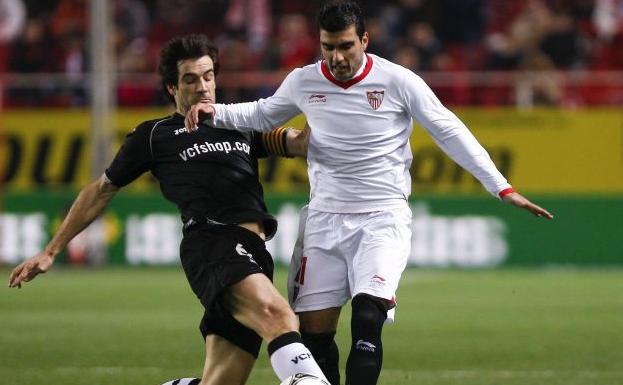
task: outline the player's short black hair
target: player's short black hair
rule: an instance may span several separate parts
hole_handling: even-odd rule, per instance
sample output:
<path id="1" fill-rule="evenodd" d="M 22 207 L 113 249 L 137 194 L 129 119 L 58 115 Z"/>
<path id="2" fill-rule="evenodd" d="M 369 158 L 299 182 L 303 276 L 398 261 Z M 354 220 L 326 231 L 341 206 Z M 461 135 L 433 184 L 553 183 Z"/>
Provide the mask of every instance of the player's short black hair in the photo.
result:
<path id="1" fill-rule="evenodd" d="M 161 83 L 163 91 L 169 100 L 175 103 L 173 96 L 168 93 L 167 86 L 178 84 L 179 73 L 178 66 L 180 61 L 188 59 L 198 59 L 207 55 L 213 60 L 214 70 L 215 77 L 218 73 L 219 69 L 218 49 L 205 34 L 191 34 L 174 38 L 167 42 L 161 51 L 158 72 L 161 78 Z"/>
<path id="2" fill-rule="evenodd" d="M 357 3 L 353 1 L 341 0 L 329 0 L 321 8 L 317 17 L 318 29 L 333 33 L 343 31 L 353 25 L 356 27 L 356 32 L 360 39 L 362 38 L 365 32 L 365 24 L 363 14 L 361 9 Z"/>

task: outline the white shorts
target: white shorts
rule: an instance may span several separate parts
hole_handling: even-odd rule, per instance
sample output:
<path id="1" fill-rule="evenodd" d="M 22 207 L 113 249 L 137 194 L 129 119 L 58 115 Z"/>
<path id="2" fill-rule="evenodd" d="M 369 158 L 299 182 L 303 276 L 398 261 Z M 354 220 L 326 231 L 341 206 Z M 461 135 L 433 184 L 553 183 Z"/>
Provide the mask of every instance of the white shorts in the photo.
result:
<path id="1" fill-rule="evenodd" d="M 295 312 L 311 311 L 343 306 L 350 299 L 358 294 L 364 293 L 396 302 L 395 295 L 401 275 L 407 264 L 411 243 L 411 210 L 405 202 L 404 208 L 355 214 L 328 213 L 302 208 L 299 226 L 299 235 L 293 253 L 288 280 L 288 294 L 290 302 Z M 388 314 L 388 321 L 393 321 L 393 309 Z"/>

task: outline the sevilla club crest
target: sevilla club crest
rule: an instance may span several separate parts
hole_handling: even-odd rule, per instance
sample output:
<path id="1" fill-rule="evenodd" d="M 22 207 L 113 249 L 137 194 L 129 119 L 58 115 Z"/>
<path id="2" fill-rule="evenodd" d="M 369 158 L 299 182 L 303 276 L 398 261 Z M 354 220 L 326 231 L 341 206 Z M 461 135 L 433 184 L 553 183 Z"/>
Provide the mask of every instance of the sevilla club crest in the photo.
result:
<path id="1" fill-rule="evenodd" d="M 381 106 L 384 96 L 384 91 L 380 91 L 374 90 L 376 91 L 366 91 L 367 95 L 367 100 L 374 110 L 376 110 Z"/>

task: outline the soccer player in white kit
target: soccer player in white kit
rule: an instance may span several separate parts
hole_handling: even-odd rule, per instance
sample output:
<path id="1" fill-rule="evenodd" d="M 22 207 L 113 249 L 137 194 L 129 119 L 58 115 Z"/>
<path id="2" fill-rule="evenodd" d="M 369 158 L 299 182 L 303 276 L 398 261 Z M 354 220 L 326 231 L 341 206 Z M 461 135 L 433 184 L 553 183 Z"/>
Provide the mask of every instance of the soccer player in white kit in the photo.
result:
<path id="1" fill-rule="evenodd" d="M 409 142 L 414 118 L 449 156 L 476 177 L 492 195 L 541 217 L 551 219 L 553 215 L 516 192 L 497 169 L 484 149 L 460 120 L 442 104 L 422 79 L 409 70 L 375 55 L 364 53 L 369 40 L 360 8 L 354 2 L 341 1 L 324 4 L 318 16 L 322 61 L 291 71 L 273 96 L 253 102 L 228 105 L 200 103 L 192 107 L 186 118 L 186 127 L 192 130 L 200 120 L 207 118 L 210 125 L 242 131 L 257 130 L 269 131 L 303 112 L 310 127 L 307 160 L 311 191 L 300 259 L 294 260 L 296 273 L 291 275 L 292 305 L 300 320 L 303 340 L 332 384 L 339 384 L 338 351 L 334 338 L 341 307 L 352 298 L 351 348 L 346 367 L 346 385 L 372 385 L 377 383 L 382 363 L 381 331 L 389 311 L 395 307 L 395 293 L 410 252 L 411 234 L 411 213 L 407 202 L 411 187 L 409 171 L 412 158 Z"/>

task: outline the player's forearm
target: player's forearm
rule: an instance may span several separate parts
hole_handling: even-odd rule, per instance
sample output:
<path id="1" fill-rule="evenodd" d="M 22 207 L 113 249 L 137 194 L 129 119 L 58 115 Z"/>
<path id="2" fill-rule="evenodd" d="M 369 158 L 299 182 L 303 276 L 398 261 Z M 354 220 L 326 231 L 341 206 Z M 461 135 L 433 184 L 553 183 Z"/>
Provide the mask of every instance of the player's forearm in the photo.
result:
<path id="1" fill-rule="evenodd" d="M 300 112 L 294 107 L 286 103 L 281 103 L 279 98 L 272 97 L 267 99 L 262 99 L 253 102 L 232 104 L 214 104 L 215 113 L 213 117 L 205 122 L 216 127 L 230 129 L 245 132 L 255 131 L 268 132 L 282 125 Z"/>
<path id="2" fill-rule="evenodd" d="M 404 97 L 412 115 L 429 133 L 446 154 L 480 181 L 489 193 L 497 197 L 499 193 L 510 186 L 505 178 L 496 167 L 486 151 L 469 130 L 454 113 L 445 108 L 429 87 L 421 78 L 409 71 L 405 71 L 405 78 Z"/>
<path id="3" fill-rule="evenodd" d="M 275 127 L 280 126 L 283 122 L 273 124 L 262 112 L 258 102 L 248 102 L 250 103 L 228 104 L 230 105 L 216 104 L 214 106 L 216 112 L 214 116 L 211 120 L 206 121 L 207 124 L 212 125 L 216 127 L 234 130 L 244 132 L 256 131 L 265 132 L 271 131 Z"/>
<path id="4" fill-rule="evenodd" d="M 455 135 L 448 138 L 442 142 L 438 142 L 443 150 L 457 163 L 480 181 L 487 191 L 494 196 L 498 197 L 499 192 L 511 187 L 506 178 L 502 175 L 493 162 L 487 152 L 468 130 L 465 129 Z"/>
<path id="5" fill-rule="evenodd" d="M 249 132 L 254 130 L 263 131 L 270 131 L 260 126 L 262 120 L 259 114 L 257 102 L 248 102 L 250 103 L 228 104 L 214 104 L 215 113 L 213 117 L 205 121 L 206 124 L 221 128 L 229 129 L 244 132 Z"/>
<path id="6" fill-rule="evenodd" d="M 102 177 L 83 188 L 72 205 L 67 215 L 53 237 L 44 250 L 47 255 L 54 257 L 78 234 L 92 222 L 105 208 L 118 190 L 118 188 L 109 183 L 104 177 Z"/>

